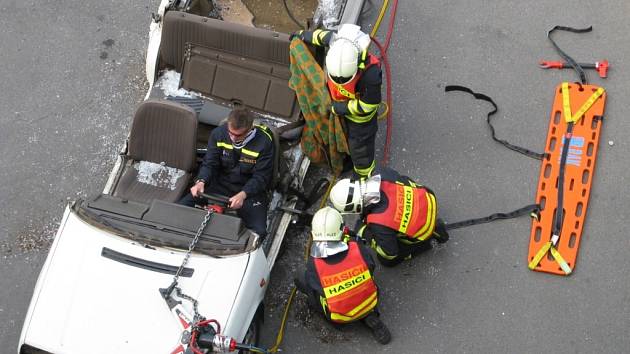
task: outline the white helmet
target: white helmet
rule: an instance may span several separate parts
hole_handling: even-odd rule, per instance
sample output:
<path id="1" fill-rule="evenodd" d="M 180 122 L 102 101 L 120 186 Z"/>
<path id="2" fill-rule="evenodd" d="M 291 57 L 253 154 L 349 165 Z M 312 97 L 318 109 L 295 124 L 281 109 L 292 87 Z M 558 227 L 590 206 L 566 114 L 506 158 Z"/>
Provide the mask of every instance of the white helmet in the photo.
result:
<path id="1" fill-rule="evenodd" d="M 325 207 L 315 213 L 312 220 L 312 228 L 313 242 L 311 246 L 311 256 L 317 258 L 324 258 L 344 251 L 348 249 L 347 245 L 343 240 L 343 219 L 340 213 L 336 210 L 330 207 Z"/>
<path id="2" fill-rule="evenodd" d="M 333 42 L 328 51 L 326 57 L 326 67 L 328 75 L 334 81 L 340 84 L 350 81 L 354 76 L 358 69 L 358 63 L 359 51 L 356 45 L 351 40 L 344 38 L 338 38 Z"/>
<path id="3" fill-rule="evenodd" d="M 312 227 L 313 241 L 341 241 L 343 237 L 343 219 L 340 213 L 336 210 L 330 207 L 324 207 L 315 213 L 312 219 Z"/>
<path id="4" fill-rule="evenodd" d="M 336 183 L 331 190 L 330 195 L 330 200 L 334 207 L 336 209 L 340 212 L 349 213 L 360 213 L 362 209 L 362 204 L 363 200 L 361 188 L 361 184 L 359 180 L 352 181 L 346 177 Z"/>

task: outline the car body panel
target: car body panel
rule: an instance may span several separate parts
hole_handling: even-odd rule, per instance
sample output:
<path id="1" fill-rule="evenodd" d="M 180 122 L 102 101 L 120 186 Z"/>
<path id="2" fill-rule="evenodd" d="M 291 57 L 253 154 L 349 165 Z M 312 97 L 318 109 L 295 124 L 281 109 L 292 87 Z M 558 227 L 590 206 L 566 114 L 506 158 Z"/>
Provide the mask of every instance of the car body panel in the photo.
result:
<path id="1" fill-rule="evenodd" d="M 168 287 L 174 275 L 161 273 L 122 263 L 102 256 L 101 251 L 105 247 L 134 257 L 179 267 L 185 252 L 161 248 L 145 247 L 130 240 L 112 235 L 83 221 L 73 212 L 68 210 L 37 284 L 21 339 L 33 346 L 56 353 L 83 353 L 89 347 L 91 353 L 118 353 L 163 352 L 175 347 L 181 333 L 181 328 L 170 312 L 158 289 Z M 244 276 L 248 276 L 250 253 L 220 258 L 193 254 L 186 267 L 194 269 L 193 277 L 181 277 L 179 284 L 186 294 L 198 299 L 200 313 L 212 312 L 212 317 L 223 324 L 227 323 Z M 256 298 L 264 296 L 264 288 L 248 289 L 249 297 Z M 268 276 L 268 271 L 266 267 L 254 271 L 256 277 Z M 231 335 L 240 335 L 231 331 L 227 327 L 225 333 Z"/>

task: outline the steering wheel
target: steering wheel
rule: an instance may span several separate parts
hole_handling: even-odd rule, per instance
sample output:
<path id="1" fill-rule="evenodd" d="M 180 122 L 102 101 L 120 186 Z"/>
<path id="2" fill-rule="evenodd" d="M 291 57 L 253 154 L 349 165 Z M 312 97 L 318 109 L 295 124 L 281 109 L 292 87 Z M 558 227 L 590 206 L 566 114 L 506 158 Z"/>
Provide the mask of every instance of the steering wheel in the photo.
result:
<path id="1" fill-rule="evenodd" d="M 200 196 L 208 200 L 208 202 L 213 202 L 211 203 L 217 204 L 225 208 L 228 208 L 229 203 L 230 205 L 229 198 L 227 197 L 219 194 L 209 193 L 200 193 Z"/>

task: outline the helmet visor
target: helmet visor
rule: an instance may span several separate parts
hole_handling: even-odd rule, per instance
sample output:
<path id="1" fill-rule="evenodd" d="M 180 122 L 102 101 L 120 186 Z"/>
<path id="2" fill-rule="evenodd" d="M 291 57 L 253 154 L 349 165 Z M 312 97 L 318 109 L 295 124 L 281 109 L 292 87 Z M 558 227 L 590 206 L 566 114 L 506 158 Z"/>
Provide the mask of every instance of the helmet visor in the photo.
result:
<path id="1" fill-rule="evenodd" d="M 377 204 L 380 200 L 380 196 L 381 174 L 372 176 L 362 183 L 362 193 L 363 201 L 364 205 Z"/>
<path id="2" fill-rule="evenodd" d="M 342 85 L 347 83 L 352 80 L 353 77 L 335 76 L 330 75 L 330 78 L 336 83 Z"/>
<path id="3" fill-rule="evenodd" d="M 310 255 L 315 258 L 325 258 L 342 252 L 348 250 L 348 246 L 345 242 L 339 241 L 322 241 L 324 242 L 314 241 L 311 246 Z"/>

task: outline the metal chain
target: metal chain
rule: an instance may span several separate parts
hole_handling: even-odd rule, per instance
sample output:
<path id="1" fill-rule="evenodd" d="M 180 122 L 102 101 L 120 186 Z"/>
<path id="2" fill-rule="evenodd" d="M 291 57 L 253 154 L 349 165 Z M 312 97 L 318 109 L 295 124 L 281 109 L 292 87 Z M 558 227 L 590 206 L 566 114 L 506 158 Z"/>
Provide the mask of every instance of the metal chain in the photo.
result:
<path id="1" fill-rule="evenodd" d="M 194 314 L 193 323 L 196 323 L 204 318 L 199 314 L 198 309 L 198 301 L 192 297 L 183 293 L 177 285 L 179 277 L 188 262 L 191 255 L 199 240 L 200 236 L 205 228 L 210 219 L 211 215 L 215 212 L 212 208 L 208 208 L 205 216 L 192 241 L 189 246 L 188 250 L 184 258 L 182 263 L 178 269 L 173 279 L 173 281 L 170 287 L 176 292 L 177 296 L 188 301 L 192 302 Z"/>
<path id="2" fill-rule="evenodd" d="M 182 263 L 178 269 L 174 277 L 173 282 L 175 284 L 177 283 L 178 279 L 182 272 L 185 266 L 188 262 L 192 252 L 197 244 L 200 237 L 211 216 L 214 212 L 213 208 L 208 208 L 207 212 L 190 245 Z"/>
<path id="3" fill-rule="evenodd" d="M 198 301 L 194 298 L 190 296 L 183 293 L 179 287 L 175 287 L 176 295 L 182 299 L 187 300 L 191 302 L 193 306 L 193 318 L 192 320 L 193 324 L 197 324 L 196 323 L 205 319 L 203 316 L 201 316 L 198 310 Z"/>

